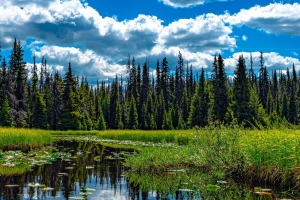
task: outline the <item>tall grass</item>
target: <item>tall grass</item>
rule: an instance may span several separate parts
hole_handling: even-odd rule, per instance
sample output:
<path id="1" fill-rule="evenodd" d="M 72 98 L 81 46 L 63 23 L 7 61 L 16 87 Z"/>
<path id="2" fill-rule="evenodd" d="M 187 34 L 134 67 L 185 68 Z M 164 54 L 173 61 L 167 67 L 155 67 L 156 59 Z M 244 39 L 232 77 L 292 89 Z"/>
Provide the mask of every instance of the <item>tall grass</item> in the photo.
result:
<path id="1" fill-rule="evenodd" d="M 123 140 L 141 141 L 146 142 L 150 142 L 159 143 L 163 142 L 170 143 L 176 143 L 180 145 L 184 145 L 188 144 L 191 139 L 192 135 L 191 135 L 190 131 L 184 130 L 174 130 L 170 131 L 160 130 L 153 131 L 135 130 L 106 130 L 108 131 L 103 131 L 99 132 L 98 137 L 102 139 Z"/>
<path id="2" fill-rule="evenodd" d="M 54 131 L 55 130 L 50 130 L 49 133 L 54 136 L 77 136 L 94 135 L 98 135 L 99 133 L 99 131 L 95 130 L 90 131 L 80 130 L 74 130 L 62 131 L 58 130 Z"/>
<path id="3" fill-rule="evenodd" d="M 271 184 L 285 186 L 300 186 L 300 131 L 293 129 L 271 130 L 246 130 L 236 127 L 217 129 L 209 127 L 201 130 L 194 130 L 194 133 L 181 133 L 189 138 L 189 143 L 185 146 L 163 146 L 142 148 L 139 155 L 127 159 L 125 165 L 137 171 L 159 171 L 174 168 L 178 169 L 192 167 L 201 170 L 208 170 L 215 176 L 221 179 L 227 176 L 244 180 L 251 182 L 261 182 L 267 184 Z M 134 138 L 138 139 L 143 136 Z"/>
<path id="4" fill-rule="evenodd" d="M 52 137 L 49 132 L 48 132 L 44 130 L 24 129 L 10 128 L 0 128 L 0 149 L 5 150 L 24 150 L 28 151 L 34 148 L 39 148 L 43 146 L 52 142 Z"/>

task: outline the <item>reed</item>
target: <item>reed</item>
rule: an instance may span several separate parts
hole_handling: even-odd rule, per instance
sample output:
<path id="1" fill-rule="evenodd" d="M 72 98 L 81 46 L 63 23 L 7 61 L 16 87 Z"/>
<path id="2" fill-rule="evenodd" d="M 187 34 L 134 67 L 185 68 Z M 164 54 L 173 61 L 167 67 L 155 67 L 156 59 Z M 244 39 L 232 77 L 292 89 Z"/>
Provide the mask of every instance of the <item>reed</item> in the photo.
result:
<path id="1" fill-rule="evenodd" d="M 298 177 L 300 177 L 300 131 L 293 129 L 269 130 L 246 130 L 236 127 L 217 129 L 210 127 L 199 130 L 194 130 L 194 133 L 188 134 L 189 140 L 189 144 L 185 146 L 158 146 L 141 148 L 140 155 L 129 157 L 124 164 L 136 171 L 144 172 L 149 171 L 154 172 L 165 171 L 172 168 L 177 169 L 186 169 L 192 167 L 201 170 L 208 171 L 217 178 L 221 179 L 229 176 L 236 179 L 241 179 L 250 183 L 260 182 L 264 184 L 287 186 L 300 186 L 300 181 Z"/>
<path id="2" fill-rule="evenodd" d="M 191 138 L 192 135 L 191 135 L 190 131 L 184 130 L 174 130 L 170 131 L 162 130 L 151 131 L 139 130 L 105 130 L 107 131 L 103 131 L 99 132 L 98 137 L 102 139 L 123 140 L 140 141 L 145 142 L 164 143 L 162 142 L 171 143 L 175 143 L 181 145 L 186 145 L 190 142 Z"/>
<path id="3" fill-rule="evenodd" d="M 93 131 L 77 130 L 76 131 L 74 130 L 63 131 L 59 130 L 50 130 L 49 133 L 54 136 L 77 136 L 94 135 L 98 135 L 99 133 L 99 131 L 93 130 Z"/>
<path id="4" fill-rule="evenodd" d="M 39 148 L 51 143 L 52 141 L 52 136 L 50 135 L 48 131 L 42 130 L 28 129 L 6 128 L 0 128 L 0 150 L 6 151 L 9 150 L 21 150 L 28 151 L 32 149 Z"/>

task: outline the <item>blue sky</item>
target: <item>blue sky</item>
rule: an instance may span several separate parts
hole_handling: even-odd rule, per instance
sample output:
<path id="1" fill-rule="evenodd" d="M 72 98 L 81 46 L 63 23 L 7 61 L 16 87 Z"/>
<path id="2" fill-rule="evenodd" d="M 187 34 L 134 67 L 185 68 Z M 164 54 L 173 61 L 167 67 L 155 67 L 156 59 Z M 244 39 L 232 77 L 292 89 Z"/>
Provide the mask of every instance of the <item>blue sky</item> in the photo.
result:
<path id="1" fill-rule="evenodd" d="M 263 50 L 266 67 L 270 70 L 285 70 L 295 64 L 297 70 L 300 70 L 300 5 L 298 1 L 288 0 L 277 1 L 273 0 L 134 0 L 127 1 L 113 0 L 35 0 L 28 1 L 19 0 L 2 0 L 0 7 L 0 38 L 2 42 L 2 51 L 4 56 L 9 56 L 14 37 L 20 40 L 25 51 L 25 59 L 28 64 L 28 70 L 32 65 L 32 57 L 34 53 L 39 61 L 43 56 L 47 61 L 49 69 L 53 71 L 57 70 L 64 74 L 70 61 L 75 72 L 78 76 L 87 76 L 89 81 L 93 82 L 109 78 L 113 78 L 116 74 L 126 76 L 126 61 L 128 53 L 136 58 L 137 63 L 143 65 L 147 56 L 150 61 L 150 67 L 154 70 L 156 61 L 167 57 L 171 71 L 176 67 L 178 51 L 182 53 L 185 61 L 193 66 L 194 71 L 199 71 L 203 66 L 207 72 L 212 72 L 211 68 L 214 55 L 221 53 L 225 61 L 226 72 L 230 75 L 234 71 L 238 56 L 242 54 L 248 64 L 250 52 L 253 56 L 255 69 L 258 69 L 258 60 L 259 52 Z"/>

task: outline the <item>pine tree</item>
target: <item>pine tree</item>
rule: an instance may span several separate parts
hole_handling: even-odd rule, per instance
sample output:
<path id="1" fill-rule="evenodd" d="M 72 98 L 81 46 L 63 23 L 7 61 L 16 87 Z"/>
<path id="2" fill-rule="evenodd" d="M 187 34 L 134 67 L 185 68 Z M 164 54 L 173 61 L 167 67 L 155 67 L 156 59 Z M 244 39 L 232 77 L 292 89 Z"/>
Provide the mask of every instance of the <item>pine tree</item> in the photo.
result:
<path id="1" fill-rule="evenodd" d="M 199 126 L 202 127 L 206 126 L 208 123 L 208 94 L 206 90 L 204 74 L 204 71 L 202 67 L 202 69 L 200 79 L 200 80 L 196 89 L 196 93 L 194 95 L 192 99 L 189 117 L 188 119 L 188 123 L 189 127 Z"/>
<path id="2" fill-rule="evenodd" d="M 116 129 L 118 128 L 117 119 L 117 104 L 119 96 L 118 92 L 118 88 L 117 77 L 116 77 L 115 81 L 112 82 L 112 89 L 110 93 L 109 114 L 109 128 L 112 129 Z"/>
<path id="3" fill-rule="evenodd" d="M 36 104 L 33 111 L 33 117 L 32 126 L 33 128 L 46 129 L 47 127 L 47 118 L 46 107 L 45 103 L 43 99 L 43 96 L 38 92 L 36 92 L 35 99 L 36 97 L 35 103 L 36 101 Z"/>
<path id="4" fill-rule="evenodd" d="M 130 129 L 134 129 L 134 130 L 139 128 L 138 125 L 139 125 L 138 122 L 138 115 L 136 107 L 136 103 L 134 98 L 133 96 L 130 102 L 129 118 L 128 127 Z"/>
<path id="5" fill-rule="evenodd" d="M 215 57 L 213 65 L 214 67 L 212 78 L 212 84 L 213 102 L 212 109 L 213 117 L 215 121 L 222 122 L 224 119 L 227 110 L 228 102 L 227 81 L 227 77 L 225 71 L 224 65 L 224 61 L 220 53 L 217 60 L 215 55 Z"/>
<path id="6" fill-rule="evenodd" d="M 163 124 L 162 126 L 163 130 L 172 130 L 174 129 L 172 121 L 172 110 L 168 111 L 170 112 L 165 111 L 164 116 Z"/>
<path id="7" fill-rule="evenodd" d="M 55 72 L 53 84 L 51 90 L 51 97 L 52 105 L 51 103 L 52 117 L 51 115 L 52 122 L 50 123 L 51 127 L 51 129 L 57 130 L 61 125 L 61 112 L 63 105 L 62 97 L 63 89 L 63 83 L 62 79 L 59 74 L 58 71 Z"/>
<path id="8" fill-rule="evenodd" d="M 24 51 L 21 46 L 20 41 L 18 43 L 16 39 L 15 39 L 11 56 L 10 65 L 12 75 L 13 91 L 13 92 L 15 99 L 9 102 L 12 102 L 13 112 L 12 110 L 14 122 L 15 123 L 17 127 L 26 127 L 27 110 L 26 106 L 25 95 L 25 88 L 27 79 L 26 62 L 24 62 Z"/>
<path id="9" fill-rule="evenodd" d="M 100 106 L 98 112 L 99 114 L 97 118 L 96 127 L 97 130 L 106 130 L 106 125 L 103 114 L 101 107 Z"/>
<path id="10" fill-rule="evenodd" d="M 6 96 L 1 107 L 0 118 L 0 126 L 5 127 L 12 127 L 13 124 L 10 110 L 9 102 L 7 96 Z"/>
<path id="11" fill-rule="evenodd" d="M 73 73 L 71 63 L 69 63 L 68 70 L 63 81 L 64 86 L 63 99 L 62 97 L 63 102 L 63 106 L 61 114 L 61 121 L 60 128 L 63 130 L 75 130 L 82 129 L 81 119 L 82 117 L 80 113 L 77 109 L 77 100 L 76 87 L 77 83 L 76 79 L 73 75 Z"/>
<path id="12" fill-rule="evenodd" d="M 268 73 L 265 66 L 264 65 L 264 61 L 263 54 L 261 51 L 260 58 L 260 63 L 259 80 L 259 97 L 262 104 L 264 108 L 266 108 L 267 98 L 268 93 L 269 89 L 269 80 Z"/>
<path id="13" fill-rule="evenodd" d="M 237 67 L 234 73 L 235 74 L 233 90 L 233 94 L 232 111 L 234 112 L 234 116 L 237 120 L 239 124 L 241 124 L 245 123 L 246 127 L 247 126 L 251 125 L 248 123 L 251 122 L 252 117 L 249 111 L 250 111 L 250 85 L 249 80 L 247 76 L 246 69 L 245 61 L 242 55 L 239 58 Z"/>

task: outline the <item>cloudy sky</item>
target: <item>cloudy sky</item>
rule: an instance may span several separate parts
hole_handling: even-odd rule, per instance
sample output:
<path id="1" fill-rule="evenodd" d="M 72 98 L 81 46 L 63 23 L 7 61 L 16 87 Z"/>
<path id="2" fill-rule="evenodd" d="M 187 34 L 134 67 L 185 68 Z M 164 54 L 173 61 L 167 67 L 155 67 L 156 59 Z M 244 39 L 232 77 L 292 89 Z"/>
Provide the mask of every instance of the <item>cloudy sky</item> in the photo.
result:
<path id="1" fill-rule="evenodd" d="M 202 66 L 210 73 L 214 55 L 221 53 L 225 61 L 227 74 L 233 73 L 239 55 L 243 54 L 248 64 L 249 55 L 252 51 L 255 66 L 258 70 L 258 57 L 261 50 L 264 54 L 265 64 L 269 70 L 285 70 L 294 63 L 297 69 L 300 70 L 300 5 L 298 1 L 286 0 L 144 0 L 1 0 L 0 9 L 0 35 L 3 55 L 8 57 L 11 51 L 12 43 L 15 37 L 21 42 L 25 51 L 25 59 L 29 67 L 34 53 L 39 61 L 44 56 L 51 70 L 59 70 L 63 76 L 70 61 L 77 76 L 87 76 L 90 82 L 115 77 L 116 74 L 125 76 L 127 57 L 128 53 L 142 65 L 148 56 L 152 70 L 154 70 L 157 59 L 162 60 L 165 56 L 169 62 L 169 66 L 173 71 L 177 63 L 177 55 L 181 50 L 185 62 L 193 65 L 194 71 L 199 71 Z"/>

